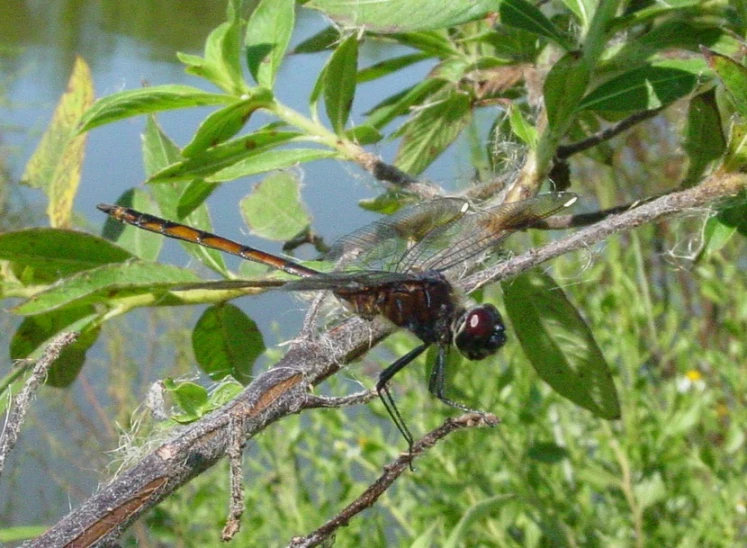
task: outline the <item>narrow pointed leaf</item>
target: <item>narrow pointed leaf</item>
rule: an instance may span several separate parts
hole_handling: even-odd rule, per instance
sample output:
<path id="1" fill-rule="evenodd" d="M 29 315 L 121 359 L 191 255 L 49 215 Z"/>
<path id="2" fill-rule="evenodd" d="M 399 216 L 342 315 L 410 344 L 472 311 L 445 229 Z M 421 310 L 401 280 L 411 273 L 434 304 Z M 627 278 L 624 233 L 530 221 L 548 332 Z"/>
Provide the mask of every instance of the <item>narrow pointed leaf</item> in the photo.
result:
<path id="1" fill-rule="evenodd" d="M 291 53 L 296 54 L 302 54 L 315 53 L 334 48 L 332 47 L 340 41 L 340 32 L 335 26 L 328 26 L 309 38 L 300 43 L 293 49 Z"/>
<path id="2" fill-rule="evenodd" d="M 330 150 L 302 148 L 292 149 L 273 149 L 269 148 L 258 152 L 210 176 L 209 181 L 218 182 L 234 180 L 243 177 L 276 170 L 289 168 L 300 164 L 316 160 L 341 157 L 339 152 Z"/>
<path id="3" fill-rule="evenodd" d="M 573 45 L 559 29 L 537 8 L 525 0 L 505 0 L 500 3 L 499 11 L 501 23 L 504 25 L 514 27 L 541 36 L 551 39 L 568 51 L 573 50 Z"/>
<path id="4" fill-rule="evenodd" d="M 240 57 L 240 45 L 241 19 L 239 10 L 233 2 L 228 3 L 228 21 L 222 24 L 212 31 L 207 39 L 205 49 L 204 58 L 194 55 L 179 53 L 177 55 L 181 61 L 187 65 L 186 72 L 207 79 L 227 93 L 239 96 L 248 90 L 242 76 Z"/>
<path id="5" fill-rule="evenodd" d="M 176 208 L 177 218 L 181 219 L 185 219 L 201 206 L 202 206 L 207 198 L 212 194 L 214 190 L 218 188 L 218 185 L 207 182 L 201 179 L 195 179 L 186 185 L 183 190 Z"/>
<path id="6" fill-rule="evenodd" d="M 184 85 L 163 85 L 121 92 L 99 99 L 81 118 L 79 132 L 88 131 L 96 127 L 134 116 L 182 108 L 226 104 L 230 104 L 236 101 L 235 96 L 204 92 L 200 89 Z"/>
<path id="7" fill-rule="evenodd" d="M 430 56 L 424 53 L 416 53 L 390 58 L 360 70 L 357 74 L 356 80 L 358 84 L 374 80 L 388 75 L 419 62 L 430 58 Z"/>
<path id="8" fill-rule="evenodd" d="M 692 98 L 689 105 L 686 131 L 684 136 L 683 147 L 687 153 L 690 160 L 686 180 L 690 185 L 695 184 L 700 180 L 708 165 L 722 156 L 726 150 L 726 141 L 723 133 L 720 114 L 713 89 Z"/>
<path id="9" fill-rule="evenodd" d="M 188 158 L 226 141 L 238 133 L 244 126 L 253 112 L 268 105 L 272 102 L 272 95 L 265 90 L 261 90 L 264 92 L 255 94 L 217 111 L 208 116 L 200 125 L 192 140 L 181 151 L 182 156 Z"/>
<path id="10" fill-rule="evenodd" d="M 543 88 L 549 125 L 560 134 L 564 133 L 564 129 L 572 117 L 587 88 L 590 76 L 588 68 L 583 59 L 569 54 L 560 59 L 552 68 L 546 78 Z"/>
<path id="11" fill-rule="evenodd" d="M 608 366 L 588 326 L 551 277 L 543 273 L 533 271 L 503 284 L 506 309 L 524 352 L 541 378 L 561 395 L 598 416 L 607 419 L 616 419 L 620 417 L 620 405 L 614 383 Z"/>
<path id="12" fill-rule="evenodd" d="M 276 75 L 288 46 L 295 22 L 295 0 L 261 0 L 250 16 L 247 26 L 245 42 L 248 64 L 250 72 L 257 83 L 269 89 L 273 88 Z"/>
<path id="13" fill-rule="evenodd" d="M 742 118 L 747 119 L 747 68 L 726 56 L 718 54 L 702 46 L 701 49 L 709 65 L 714 71 L 720 79 L 731 98 L 735 108 Z"/>
<path id="14" fill-rule="evenodd" d="M 691 93 L 697 84 L 699 75 L 705 68 L 705 64 L 697 60 L 680 61 L 676 60 L 656 63 L 624 73 L 601 85 L 589 93 L 577 107 L 581 110 L 587 110 L 621 112 L 635 110 L 643 110 L 660 108 Z"/>
<path id="15" fill-rule="evenodd" d="M 169 219 L 180 220 L 203 230 L 210 231 L 212 227 L 208 210 L 204 203 L 198 206 L 187 216 L 179 215 L 179 205 L 182 194 L 194 180 L 165 185 L 151 185 L 151 192 L 158 203 L 162 214 Z M 154 118 L 149 116 L 143 139 L 143 153 L 146 171 L 149 176 L 164 168 L 181 160 L 178 148 L 158 126 Z M 209 268 L 225 276 L 228 272 L 223 256 L 220 252 L 200 246 L 182 242 L 184 249 Z"/>
<path id="16" fill-rule="evenodd" d="M 447 82 L 443 80 L 429 78 L 404 91 L 389 97 L 373 107 L 367 115 L 364 125 L 368 125 L 376 129 L 380 130 L 397 117 L 408 113 L 411 107 L 424 103 L 445 86 Z"/>
<path id="17" fill-rule="evenodd" d="M 200 177 L 208 177 L 241 161 L 268 149 L 297 137 L 299 133 L 295 132 L 269 131 L 261 131 L 226 142 L 162 169 L 148 180 L 152 183 L 160 183 L 185 181 Z"/>
<path id="18" fill-rule="evenodd" d="M 358 52 L 358 40 L 356 35 L 351 35 L 344 40 L 332 55 L 325 69 L 324 97 L 327 114 L 336 133 L 341 134 L 345 131 L 345 126 L 349 117 L 355 93 L 356 83 Z"/>

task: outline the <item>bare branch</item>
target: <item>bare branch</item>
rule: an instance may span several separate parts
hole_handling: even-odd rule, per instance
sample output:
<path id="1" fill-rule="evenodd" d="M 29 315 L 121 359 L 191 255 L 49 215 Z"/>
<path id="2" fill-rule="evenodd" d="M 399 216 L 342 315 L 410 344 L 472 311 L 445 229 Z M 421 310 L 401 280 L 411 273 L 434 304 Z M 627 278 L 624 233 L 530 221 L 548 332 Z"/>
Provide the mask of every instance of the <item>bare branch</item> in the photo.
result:
<path id="1" fill-rule="evenodd" d="M 230 541 L 240 530 L 241 522 L 241 518 L 244 512 L 243 466 L 242 465 L 244 440 L 243 429 L 239 420 L 233 420 L 230 429 L 230 437 L 227 452 L 230 465 L 230 474 L 231 496 L 229 507 L 229 515 L 221 537 L 224 542 Z"/>
<path id="2" fill-rule="evenodd" d="M 77 339 L 78 333 L 63 332 L 58 335 L 49 343 L 42 356 L 33 368 L 30 376 L 26 381 L 23 388 L 12 406 L 7 422 L 0 436 L 0 478 L 2 475 L 5 462 L 16 443 L 24 420 L 32 399 L 38 388 L 44 381 L 51 366 L 59 357 L 62 351 Z"/>
<path id="3" fill-rule="evenodd" d="M 588 138 L 568 145 L 558 147 L 556 153 L 557 160 L 564 160 L 577 153 L 586 150 L 612 138 L 641 122 L 654 117 L 658 115 L 666 107 L 638 112 L 612 126 L 607 128 Z"/>
<path id="4" fill-rule="evenodd" d="M 385 467 L 383 474 L 362 493 L 356 500 L 341 511 L 333 518 L 312 533 L 304 537 L 295 537 L 288 546 L 294 548 L 306 548 L 318 545 L 330 537 L 341 527 L 346 525 L 355 516 L 367 508 L 371 507 L 379 498 L 411 464 L 413 460 L 421 456 L 439 441 L 456 430 L 473 427 L 496 426 L 500 420 L 492 414 L 469 413 L 455 419 L 448 419 L 439 427 L 433 430 L 413 445 L 412 452 L 403 453 L 392 463 Z"/>
<path id="5" fill-rule="evenodd" d="M 585 248 L 600 242 L 611 235 L 649 223 L 695 208 L 703 208 L 717 200 L 734 196 L 741 190 L 747 189 L 747 176 L 740 174 L 716 174 L 699 186 L 678 192 L 671 193 L 628 210 L 620 214 L 611 216 L 592 226 L 576 232 L 569 236 L 494 266 L 463 280 L 460 286 L 467 291 L 473 291 L 489 283 L 512 277 L 554 258 L 575 250 Z"/>
<path id="6" fill-rule="evenodd" d="M 306 401 L 303 405 L 304 409 L 321 408 L 338 408 L 366 403 L 378 397 L 378 392 L 374 389 L 359 392 L 343 397 L 330 397 L 307 394 Z"/>

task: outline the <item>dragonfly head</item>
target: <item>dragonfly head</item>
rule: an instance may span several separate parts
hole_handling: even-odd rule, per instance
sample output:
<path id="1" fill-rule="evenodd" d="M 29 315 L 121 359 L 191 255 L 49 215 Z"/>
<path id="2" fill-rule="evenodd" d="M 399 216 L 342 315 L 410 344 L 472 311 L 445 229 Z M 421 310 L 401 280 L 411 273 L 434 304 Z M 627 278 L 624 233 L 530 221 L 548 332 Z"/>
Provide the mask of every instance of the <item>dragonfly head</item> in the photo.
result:
<path id="1" fill-rule="evenodd" d="M 481 360 L 495 353 L 505 344 L 507 339 L 505 331 L 505 327 L 500 314 L 492 304 L 484 304 L 467 309 L 457 320 L 454 331 L 454 342 L 460 353 L 470 360 Z"/>

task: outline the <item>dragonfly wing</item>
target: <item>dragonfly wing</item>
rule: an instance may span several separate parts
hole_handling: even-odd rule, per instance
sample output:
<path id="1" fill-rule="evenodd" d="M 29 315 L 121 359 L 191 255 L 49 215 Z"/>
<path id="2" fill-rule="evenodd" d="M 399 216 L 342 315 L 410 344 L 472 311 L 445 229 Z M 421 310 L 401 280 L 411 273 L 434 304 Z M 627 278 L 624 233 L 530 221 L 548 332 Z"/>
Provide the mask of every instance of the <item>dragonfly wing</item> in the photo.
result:
<path id="1" fill-rule="evenodd" d="M 336 241 L 325 256 L 325 260 L 349 262 L 377 270 L 390 270 L 412 245 L 425 237 L 436 228 L 453 222 L 463 216 L 468 208 L 468 202 L 460 198 L 442 198 L 408 207 L 388 217 L 367 225 Z"/>
<path id="2" fill-rule="evenodd" d="M 364 289 L 388 283 L 399 282 L 411 279 L 410 274 L 373 270 L 359 270 L 361 271 L 322 273 L 316 276 L 294 280 L 289 282 L 282 286 L 282 291 L 314 291 L 344 289 Z"/>
<path id="3" fill-rule="evenodd" d="M 530 199 L 501 205 L 482 211 L 467 215 L 456 221 L 433 230 L 416 246 L 411 249 L 402 259 L 397 270 L 403 272 L 413 269 L 424 270 L 447 270 L 463 262 L 475 257 L 488 248 L 498 244 L 513 232 L 529 227 L 571 205 L 578 199 L 574 193 L 556 192 L 539 195 Z"/>

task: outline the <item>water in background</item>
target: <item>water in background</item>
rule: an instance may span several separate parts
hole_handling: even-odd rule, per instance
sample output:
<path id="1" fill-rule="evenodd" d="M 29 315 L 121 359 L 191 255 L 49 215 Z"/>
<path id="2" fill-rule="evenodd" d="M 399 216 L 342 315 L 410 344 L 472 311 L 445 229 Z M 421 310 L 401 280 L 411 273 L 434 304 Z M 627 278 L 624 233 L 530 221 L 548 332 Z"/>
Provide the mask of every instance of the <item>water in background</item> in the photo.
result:
<path id="1" fill-rule="evenodd" d="M 40 1 L 5 0 L 0 3 L 0 156 L 7 177 L 16 182 L 49 120 L 68 79 L 76 55 L 82 56 L 91 67 L 97 97 L 150 84 L 182 83 L 209 88 L 205 82 L 185 74 L 175 55 L 176 51 L 201 54 L 205 38 L 225 17 L 225 2 L 214 0 L 124 0 L 101 2 L 96 0 Z M 115 336 L 103 337 L 89 353 L 89 362 L 71 390 L 43 389 L 31 413 L 33 424 L 25 431 L 0 484 L 0 522 L 3 526 L 52 523 L 88 497 L 111 471 L 104 470 L 119 434 L 114 424 L 127 418 L 112 416 L 114 405 L 126 394 L 141 402 L 150 384 L 167 373 L 154 364 L 168 364 L 181 341 L 174 340 L 163 323 L 195 322 L 200 310 L 173 309 L 154 315 L 144 311 L 131 316 Z M 143 183 L 144 175 L 140 150 L 144 118 L 134 118 L 95 130 L 89 134 L 82 180 L 74 210 L 96 232 L 105 221 L 94 205 L 100 202 L 114 202 L 124 190 Z M 304 198 L 315 220 L 314 229 L 331 240 L 375 218 L 355 207 L 356 200 L 374 195 L 380 190 L 375 181 L 356 166 L 327 161 L 304 167 Z M 239 304 L 259 323 L 269 345 L 296 334 L 303 316 L 303 304 L 283 294 L 262 296 Z M 217 232 L 278 252 L 278 246 L 247 236 L 236 203 L 260 177 L 225 184 L 208 199 Z M 292 107 L 306 113 L 307 98 L 326 55 L 292 57 L 279 74 L 278 96 Z M 425 75 L 430 66 L 422 65 L 359 89 L 352 120 L 362 121 L 363 113 L 383 97 L 409 85 Z M 14 187 L 4 198 L 12 202 L 11 210 L 25 212 L 18 218 L 24 226 L 45 224 L 43 199 L 39 192 Z M 180 145 L 185 144 L 207 111 L 184 110 L 158 117 L 164 129 Z M 294 38 L 296 44 L 327 25 L 320 14 L 301 9 Z M 446 160 L 437 162 L 427 174 L 442 181 L 456 176 L 454 164 Z M 183 267 L 191 262 L 177 245 L 168 244 L 161 259 Z M 363 48 L 362 67 L 394 53 L 389 48 Z M 18 320 L 3 312 L 0 341 L 4 349 Z M 124 346 L 134 363 L 110 363 L 111 347 Z M 389 162 L 394 156 L 394 144 L 384 144 L 376 150 Z M 7 356 L 0 364 L 5 375 L 9 366 Z"/>

